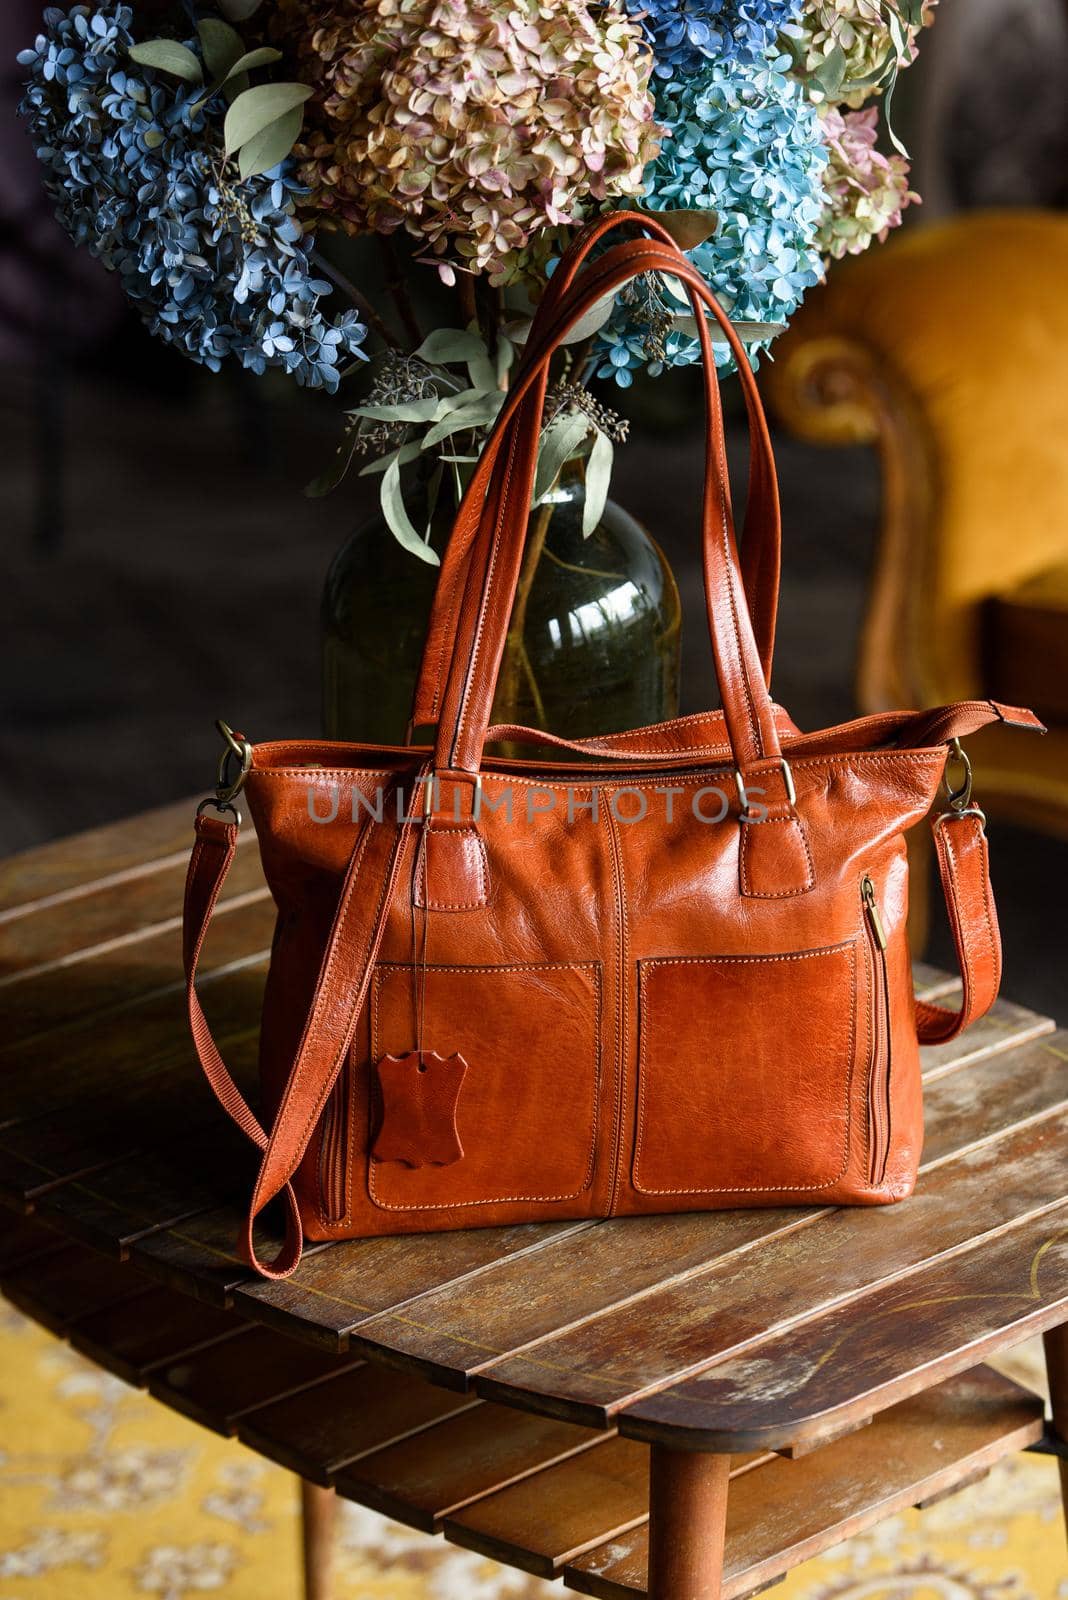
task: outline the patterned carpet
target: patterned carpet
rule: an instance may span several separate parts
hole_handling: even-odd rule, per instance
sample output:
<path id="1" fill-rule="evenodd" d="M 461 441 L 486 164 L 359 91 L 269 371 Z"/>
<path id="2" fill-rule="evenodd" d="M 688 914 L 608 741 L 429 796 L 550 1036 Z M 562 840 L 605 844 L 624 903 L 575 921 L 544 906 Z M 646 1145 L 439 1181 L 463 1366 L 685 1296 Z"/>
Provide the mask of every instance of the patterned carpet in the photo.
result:
<path id="1" fill-rule="evenodd" d="M 0 1302 L 0 1600 L 192 1600 L 209 1593 L 230 1600 L 296 1600 L 299 1595 L 297 1503 L 293 1478 L 235 1444 L 225 1443 L 101 1372 Z M 1068 1600 L 1068 1582 L 1056 1467 L 1051 1460 L 1021 1455 L 1006 1462 L 980 1484 L 923 1512 L 896 1517 L 792 1574 L 775 1592 L 783 1600 Z M 417 1534 L 349 1505 L 341 1525 L 337 1600 L 541 1600 L 567 1592 Z M 1030 1345 L 1003 1366 L 1013 1375 L 1038 1387 L 1041 1351 Z"/>

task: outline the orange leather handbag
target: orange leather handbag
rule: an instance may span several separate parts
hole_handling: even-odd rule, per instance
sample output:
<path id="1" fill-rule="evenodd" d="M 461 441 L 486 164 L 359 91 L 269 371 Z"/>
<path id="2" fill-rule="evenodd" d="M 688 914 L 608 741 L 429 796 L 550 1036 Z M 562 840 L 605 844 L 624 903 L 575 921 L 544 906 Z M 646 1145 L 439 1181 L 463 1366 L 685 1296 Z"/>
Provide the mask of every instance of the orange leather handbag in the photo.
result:
<path id="1" fill-rule="evenodd" d="M 746 355 L 700 275 L 651 218 L 613 215 L 585 231 L 559 266 L 534 320 L 524 361 L 464 497 L 440 574 L 413 713 L 413 728 L 434 727 L 433 743 L 371 748 L 319 742 L 229 743 L 241 769 L 198 814 L 185 906 L 185 955 L 193 1039 L 223 1108 L 263 1152 L 241 1248 L 266 1277 L 292 1273 L 303 1241 L 576 1218 L 761 1205 L 892 1202 L 910 1194 L 921 1154 L 920 1044 L 949 1041 L 994 1001 L 1001 965 L 983 819 L 961 783 L 932 826 L 964 983 L 959 1009 L 915 1002 L 906 936 L 907 870 L 904 833 L 931 809 L 954 741 L 996 719 L 1040 729 L 1033 714 L 985 701 L 872 716 L 816 733 L 800 733 L 769 695 L 779 568 L 779 506 L 769 436 Z M 638 273 L 669 272 L 690 294 L 702 348 L 708 410 L 703 546 L 707 612 L 723 711 L 579 742 L 489 721 L 523 551 L 550 357 L 577 322 Z M 225 1070 L 193 987 L 200 949 L 238 838 L 233 796 L 246 791 L 278 917 L 261 1026 L 262 1123 Z M 745 394 L 752 449 L 743 559 L 736 550 L 708 314 L 733 346 Z M 257 1216 L 279 1194 L 286 1204 L 286 1237 L 272 1262 L 259 1260 L 252 1235 Z M 629 220 L 646 237 L 590 249 Z M 531 747 L 528 760 L 486 753 L 502 741 Z"/>

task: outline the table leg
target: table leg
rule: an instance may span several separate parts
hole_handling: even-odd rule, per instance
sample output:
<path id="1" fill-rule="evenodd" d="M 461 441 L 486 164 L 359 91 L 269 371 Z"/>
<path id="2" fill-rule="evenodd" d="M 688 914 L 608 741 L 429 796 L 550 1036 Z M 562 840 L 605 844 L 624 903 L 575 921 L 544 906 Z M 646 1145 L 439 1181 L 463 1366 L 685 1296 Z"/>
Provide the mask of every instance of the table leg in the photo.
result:
<path id="1" fill-rule="evenodd" d="M 301 1479 L 301 1495 L 304 1589 L 305 1600 L 332 1600 L 333 1587 L 332 1580 L 334 1532 L 338 1497 L 333 1491 Z"/>
<path id="2" fill-rule="evenodd" d="M 719 1600 L 721 1592 L 730 1456 L 683 1452 L 657 1444 L 651 1445 L 648 1600 Z"/>
<path id="3" fill-rule="evenodd" d="M 1068 1442 L 1068 1322 L 1047 1331 L 1044 1336 L 1045 1357 L 1047 1373 L 1051 1395 L 1051 1405 L 1054 1429 L 1060 1440 Z M 1068 1461 L 1061 1457 L 1059 1463 L 1066 1529 L 1068 1535 Z"/>

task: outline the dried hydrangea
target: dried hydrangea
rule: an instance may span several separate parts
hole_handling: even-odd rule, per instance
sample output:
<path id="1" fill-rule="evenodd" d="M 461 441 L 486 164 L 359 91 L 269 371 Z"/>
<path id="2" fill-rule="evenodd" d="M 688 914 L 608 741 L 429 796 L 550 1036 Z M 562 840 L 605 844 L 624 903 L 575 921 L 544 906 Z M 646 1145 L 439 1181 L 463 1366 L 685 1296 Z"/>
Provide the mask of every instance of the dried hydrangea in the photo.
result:
<path id="1" fill-rule="evenodd" d="M 799 83 L 768 66 L 732 62 L 708 64 L 703 73 L 662 85 L 657 94 L 657 115 L 666 128 L 661 155 L 646 171 L 646 205 L 654 209 L 713 209 L 719 218 L 715 233 L 689 254 L 735 321 L 784 324 L 821 273 L 822 261 L 815 238 L 824 204 L 822 180 L 827 158 L 817 112 Z M 628 299 L 622 296 L 599 343 L 600 375 L 627 384 L 633 368 L 644 365 L 654 376 L 665 367 L 692 363 L 701 357 L 697 339 L 672 320 L 672 313 L 690 309 L 667 303 L 655 280 L 639 283 Z M 716 355 L 729 366 L 729 349 L 720 343 Z"/>
<path id="2" fill-rule="evenodd" d="M 319 304 L 333 287 L 315 272 L 310 241 L 296 218 L 295 189 L 288 162 L 273 173 L 241 182 L 222 156 L 222 110 L 213 102 L 199 107 L 200 87 L 177 83 L 130 62 L 133 14 L 127 4 L 46 8 L 40 36 L 18 59 L 30 73 L 21 110 L 33 136 L 59 222 L 73 238 L 116 274 L 150 331 L 214 371 L 228 355 L 256 373 L 279 367 L 304 385 L 336 391 L 343 362 L 362 358 L 367 329 L 354 311 L 331 317 Z"/>
<path id="3" fill-rule="evenodd" d="M 753 64 L 775 50 L 778 36 L 785 26 L 798 22 L 803 0 L 626 0 L 627 10 L 641 22 L 654 51 L 656 76 L 666 78 L 702 69 L 707 61 L 734 59 Z"/>
<path id="4" fill-rule="evenodd" d="M 895 0 L 806 0 L 800 24 L 787 30 L 795 41 L 799 75 L 807 80 L 818 79 L 834 52 L 841 50 L 840 87 L 828 98 L 857 108 L 874 93 L 875 82 L 889 61 L 895 60 L 898 67 L 906 66 L 915 58 L 917 26 L 902 26 L 904 49 L 899 49 L 891 30 L 891 17 L 898 15 Z M 923 0 L 921 27 L 932 22 L 936 0 Z"/>
<path id="5" fill-rule="evenodd" d="M 316 210 L 351 232 L 408 230 L 450 282 L 454 265 L 502 284 L 533 270 L 551 250 L 556 230 L 577 221 L 606 199 L 641 193 L 643 170 L 658 148 L 649 81 L 653 62 L 638 27 L 617 3 L 593 6 L 574 0 L 516 6 L 515 0 L 337 0 L 331 5 L 282 9 L 282 26 L 290 43 L 295 39 L 303 78 L 322 86 L 309 112 L 300 170 Z"/>
<path id="6" fill-rule="evenodd" d="M 909 163 L 898 154 L 888 156 L 877 149 L 878 113 L 875 108 L 843 113 L 828 107 L 821 118 L 829 159 L 824 180 L 826 204 L 816 241 L 826 255 L 836 258 L 863 252 L 874 239 L 884 240 L 889 230 L 900 224 L 904 207 L 920 198 L 908 188 Z"/>

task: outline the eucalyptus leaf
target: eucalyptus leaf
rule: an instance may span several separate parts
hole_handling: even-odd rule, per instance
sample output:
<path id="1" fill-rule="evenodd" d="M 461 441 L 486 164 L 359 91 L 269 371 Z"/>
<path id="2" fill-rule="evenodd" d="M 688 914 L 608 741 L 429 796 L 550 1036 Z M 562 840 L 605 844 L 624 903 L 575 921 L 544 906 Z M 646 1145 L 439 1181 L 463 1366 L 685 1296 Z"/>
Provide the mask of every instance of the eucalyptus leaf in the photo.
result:
<path id="1" fill-rule="evenodd" d="M 247 90 L 236 99 L 227 112 L 224 127 L 226 155 L 232 155 L 260 133 L 296 108 L 301 107 L 314 91 L 308 86 L 297 83 L 277 83 L 257 86 Z"/>
<path id="2" fill-rule="evenodd" d="M 891 109 L 896 82 L 896 73 L 884 90 L 882 105 L 882 111 L 887 133 L 891 143 L 899 154 L 908 159 L 909 153 L 906 147 L 897 134 L 891 122 Z"/>
<path id="3" fill-rule="evenodd" d="M 397 449 L 373 460 L 360 469 L 359 477 L 375 475 L 386 471 L 391 463 L 396 460 L 399 466 L 407 465 L 418 457 L 423 448 L 421 441 L 413 441 L 404 444 Z"/>
<path id="4" fill-rule="evenodd" d="M 752 344 L 775 338 L 785 330 L 785 324 L 738 320 L 730 319 L 732 327 L 742 344 Z M 693 314 L 683 314 L 673 317 L 673 325 L 680 332 L 694 338 L 698 336 L 698 325 Z M 708 318 L 710 334 L 713 344 L 726 345 L 728 340 L 720 325 L 709 314 Z"/>
<path id="5" fill-rule="evenodd" d="M 541 435 L 536 472 L 533 503 L 536 507 L 554 487 L 562 467 L 576 452 L 590 430 L 590 420 L 582 413 L 568 412 L 557 415 Z"/>
<path id="6" fill-rule="evenodd" d="M 467 360 L 467 370 L 471 386 L 484 392 L 494 390 L 497 386 L 497 374 L 494 364 L 490 359 L 488 353 L 484 352 Z"/>
<path id="7" fill-rule="evenodd" d="M 440 559 L 428 542 L 417 532 L 409 517 L 404 503 L 400 477 L 400 462 L 395 457 L 387 467 L 382 479 L 380 498 L 382 511 L 388 526 L 403 548 L 434 567 L 440 565 Z"/>
<path id="8" fill-rule="evenodd" d="M 495 420 L 504 398 L 503 392 L 496 391 L 484 396 L 479 403 L 455 409 L 445 418 L 430 428 L 423 437 L 423 448 L 427 449 L 458 432 L 485 427 Z"/>
<path id="9" fill-rule="evenodd" d="M 810 84 L 814 85 L 829 99 L 834 99 L 841 90 L 847 67 L 847 58 L 841 46 L 836 41 L 810 76 Z"/>
<path id="10" fill-rule="evenodd" d="M 480 356 L 484 358 L 487 352 L 485 343 L 479 334 L 471 331 L 445 328 L 433 330 L 414 353 L 414 357 L 430 364 L 446 365 L 452 363 L 466 362 Z"/>
<path id="11" fill-rule="evenodd" d="M 203 72 L 200 60 L 188 47 L 173 40 L 157 39 L 132 45 L 127 53 L 137 64 L 168 73 L 190 83 L 199 83 L 203 81 Z"/>
<path id="12" fill-rule="evenodd" d="M 612 441 L 601 429 L 595 427 L 592 447 L 586 464 L 585 483 L 585 500 L 583 509 L 582 528 L 583 537 L 588 538 L 599 524 L 607 502 L 613 466 L 614 452 Z"/>
<path id="13" fill-rule="evenodd" d="M 366 405 L 353 408 L 350 415 L 375 421 L 417 423 L 435 421 L 453 397 L 439 399 L 436 395 L 417 400 L 389 405 Z"/>
<path id="14" fill-rule="evenodd" d="M 245 52 L 244 44 L 240 36 L 230 24 L 218 18 L 205 18 L 198 22 L 197 29 L 205 64 L 213 78 L 221 80 L 228 74 L 232 66 Z"/>
<path id="15" fill-rule="evenodd" d="M 230 65 L 226 77 L 230 79 L 240 74 L 250 72 L 262 67 L 273 64 L 283 59 L 282 52 L 272 47 L 260 47 L 242 55 Z"/>
<path id="16" fill-rule="evenodd" d="M 247 141 L 241 148 L 238 154 L 239 169 L 242 180 L 270 171 L 289 156 L 300 136 L 303 123 L 303 106 L 297 106 Z"/>
<path id="17" fill-rule="evenodd" d="M 262 0 L 218 0 L 218 5 L 220 10 L 226 18 L 232 22 L 242 22 L 249 19 L 260 7 Z"/>
<path id="18" fill-rule="evenodd" d="M 233 104 L 235 100 L 250 87 L 250 81 L 247 73 L 242 72 L 233 74 L 226 79 L 221 86 L 223 94 L 228 104 Z"/>
<path id="19" fill-rule="evenodd" d="M 659 223 L 667 230 L 676 244 L 683 250 L 692 250 L 712 237 L 718 226 L 718 214 L 714 209 L 695 209 L 661 210 L 648 209 L 646 214 Z"/>
<path id="20" fill-rule="evenodd" d="M 513 363 L 515 352 L 514 343 L 503 333 L 498 331 L 497 344 L 495 356 L 495 378 L 498 384 L 502 383 L 509 371 Z"/>

